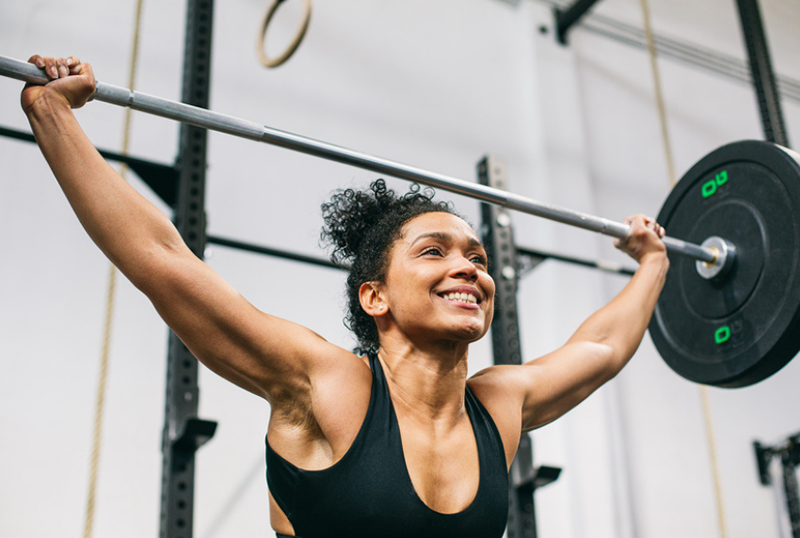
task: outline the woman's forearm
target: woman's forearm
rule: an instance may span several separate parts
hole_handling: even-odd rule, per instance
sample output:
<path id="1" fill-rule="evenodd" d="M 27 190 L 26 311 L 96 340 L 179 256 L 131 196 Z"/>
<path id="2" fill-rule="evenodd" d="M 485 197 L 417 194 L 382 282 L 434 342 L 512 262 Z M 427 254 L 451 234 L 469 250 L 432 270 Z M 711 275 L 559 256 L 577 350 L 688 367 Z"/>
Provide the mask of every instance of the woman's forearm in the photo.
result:
<path id="1" fill-rule="evenodd" d="M 112 262 L 136 284 L 137 279 L 146 278 L 148 263 L 156 253 L 185 248 L 179 234 L 166 216 L 137 192 L 102 158 L 83 132 L 67 102 L 58 95 L 40 98 L 34 107 L 27 112 L 34 135 L 43 154 L 82 225 L 93 240 Z"/>
<path id="2" fill-rule="evenodd" d="M 664 284 L 669 264 L 666 252 L 654 252 L 643 258 L 639 268 L 630 281 L 621 292 L 604 307 L 588 318 L 573 336 L 572 341 L 590 341 L 607 345 L 611 351 L 611 367 L 615 374 L 627 363 L 638 347 L 648 326 L 659 296 Z"/>

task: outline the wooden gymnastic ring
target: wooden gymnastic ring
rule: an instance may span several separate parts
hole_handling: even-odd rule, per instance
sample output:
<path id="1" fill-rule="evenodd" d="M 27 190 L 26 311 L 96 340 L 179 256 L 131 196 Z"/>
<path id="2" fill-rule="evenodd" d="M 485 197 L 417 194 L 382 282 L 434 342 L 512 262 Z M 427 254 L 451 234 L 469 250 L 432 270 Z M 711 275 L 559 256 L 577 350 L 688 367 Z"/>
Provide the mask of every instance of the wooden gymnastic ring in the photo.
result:
<path id="1" fill-rule="evenodd" d="M 272 68 L 279 66 L 289 59 L 299 46 L 303 39 L 308 28 L 312 9 L 312 4 L 311 0 L 303 0 L 304 4 L 304 10 L 303 19 L 298 30 L 290 44 L 282 54 L 274 58 L 270 58 L 266 55 L 265 50 L 266 33 L 270 22 L 277 11 L 279 6 L 287 0 L 274 0 L 268 9 L 264 17 L 257 41 L 257 46 L 256 50 L 259 60 L 265 67 Z"/>

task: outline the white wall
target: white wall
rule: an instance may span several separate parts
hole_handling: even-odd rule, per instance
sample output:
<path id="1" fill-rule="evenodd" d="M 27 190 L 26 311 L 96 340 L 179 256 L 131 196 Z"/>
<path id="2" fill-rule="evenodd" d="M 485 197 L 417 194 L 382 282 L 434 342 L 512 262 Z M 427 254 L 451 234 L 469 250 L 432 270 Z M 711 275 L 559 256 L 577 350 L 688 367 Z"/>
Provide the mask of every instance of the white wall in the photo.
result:
<path id="1" fill-rule="evenodd" d="M 264 2 L 237 0 L 217 3 L 211 108 L 276 127 L 466 179 L 473 179 L 475 162 L 488 151 L 506 160 L 513 191 L 618 220 L 637 210 L 655 214 L 668 191 L 663 164 L 646 55 L 576 30 L 570 48 L 562 48 L 537 30 L 551 18 L 543 4 L 463 0 L 316 3 L 309 34 L 296 56 L 276 71 L 260 68 L 252 51 Z M 3 535 L 20 537 L 81 532 L 86 493 L 92 420 L 108 266 L 78 226 L 34 145 L 0 140 L 0 239 L 4 248 L 0 272 L 0 408 L 0 525 Z M 561 480 L 537 493 L 540 537 L 714 536 L 717 531 L 709 458 L 697 387 L 670 373 L 647 340 L 631 366 L 617 379 L 564 418 L 534 434 L 536 461 L 565 467 Z M 123 279 L 117 297 L 95 536 L 151 536 L 157 533 L 166 330 L 147 301 Z M 336 188 L 369 183 L 374 174 L 234 138 L 210 134 L 208 204 L 209 232 L 318 256 L 319 204 Z M 269 530 L 262 447 L 268 409 L 260 400 L 204 372 L 201 381 L 201 417 L 220 421 L 217 436 L 198 453 L 195 531 L 197 537 L 264 535 Z M 754 436 L 770 441 L 800 428 L 784 410 L 797 405 L 795 364 L 755 388 L 711 393 L 730 537 L 777 536 L 772 497 L 757 484 L 749 442 Z M 0 23 L 0 54 L 23 59 L 35 52 L 78 55 L 92 63 L 101 81 L 126 84 L 135 3 L 74 1 L 6 4 Z M 343 277 L 339 272 L 212 247 L 208 262 L 259 308 L 308 325 L 336 343 L 352 345 L 341 321 Z M 760 136 L 751 89 L 661 62 L 679 170 L 726 140 Z M 520 294 L 523 348 L 530 359 L 561 344 L 582 320 L 624 286 L 624 279 L 549 261 L 522 280 Z M 179 95 L 184 15 L 182 1 L 145 4 L 137 89 L 174 99 Z M 518 244 L 582 256 L 620 259 L 606 239 L 521 215 L 515 218 Z M 131 154 L 170 163 L 177 147 L 177 125 L 135 114 Z M 120 148 L 123 111 L 97 102 L 78 112 L 83 125 L 99 148 Z M 692 40 L 697 21 L 660 1 L 654 7 L 655 22 L 676 36 Z M 2 79 L 0 83 L 0 125 L 26 128 L 18 103 L 19 83 Z M 602 8 L 623 19 L 636 20 L 638 2 L 608 2 Z M 481 342 L 472 350 L 473 371 L 491 363 L 489 343 Z M 287 40 L 297 14 L 289 2 L 275 27 Z M 800 109 L 785 102 L 791 140 L 797 137 Z M 777 32 L 781 50 L 800 50 L 793 32 Z M 460 210 L 478 223 L 477 203 L 454 196 Z M 789 69 L 785 52 L 775 51 L 777 67 Z M 732 8 L 714 3 L 716 17 Z M 136 177 L 131 183 L 153 198 Z"/>

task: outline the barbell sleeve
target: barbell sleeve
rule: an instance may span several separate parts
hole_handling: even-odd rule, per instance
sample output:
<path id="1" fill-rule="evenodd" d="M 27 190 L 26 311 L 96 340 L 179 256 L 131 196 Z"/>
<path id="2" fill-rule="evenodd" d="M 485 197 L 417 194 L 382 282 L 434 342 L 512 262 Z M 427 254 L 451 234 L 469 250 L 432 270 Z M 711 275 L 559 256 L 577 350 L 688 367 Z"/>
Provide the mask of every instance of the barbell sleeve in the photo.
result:
<path id="1" fill-rule="evenodd" d="M 303 136 L 271 128 L 257 123 L 186 104 L 161 98 L 98 81 L 93 99 L 207 129 L 239 137 L 262 142 L 398 178 L 412 181 L 557 222 L 622 239 L 628 235 L 630 229 L 628 225 L 520 196 L 515 194 L 363 153 Z M 44 71 L 32 64 L 0 55 L 0 75 L 33 84 L 43 85 L 51 81 Z M 711 264 L 715 263 L 717 256 L 713 250 L 666 236 L 663 240 L 668 250 Z"/>

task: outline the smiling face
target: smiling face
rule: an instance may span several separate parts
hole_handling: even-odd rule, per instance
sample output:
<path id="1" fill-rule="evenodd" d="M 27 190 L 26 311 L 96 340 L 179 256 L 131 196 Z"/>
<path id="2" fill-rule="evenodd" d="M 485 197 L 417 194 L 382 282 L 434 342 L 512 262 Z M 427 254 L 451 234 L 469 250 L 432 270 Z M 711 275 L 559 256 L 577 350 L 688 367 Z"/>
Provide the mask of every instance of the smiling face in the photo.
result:
<path id="1" fill-rule="evenodd" d="M 430 341 L 471 342 L 479 339 L 488 331 L 492 318 L 495 287 L 492 279 L 487 272 L 486 252 L 472 228 L 459 217 L 443 212 L 431 212 L 414 217 L 403 226 L 401 237 L 391 246 L 389 265 L 383 282 L 366 284 L 362 288 L 362 304 L 369 314 L 375 316 L 380 331 L 399 330 L 409 339 L 426 339 Z"/>

